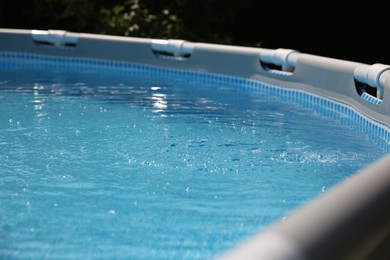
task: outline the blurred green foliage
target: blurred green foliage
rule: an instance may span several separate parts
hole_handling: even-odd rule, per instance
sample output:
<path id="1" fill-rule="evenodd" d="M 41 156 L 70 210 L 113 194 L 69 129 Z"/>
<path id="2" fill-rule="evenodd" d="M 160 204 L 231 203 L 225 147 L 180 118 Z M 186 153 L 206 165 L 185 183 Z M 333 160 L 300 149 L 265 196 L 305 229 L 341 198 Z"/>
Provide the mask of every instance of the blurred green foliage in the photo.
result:
<path id="1" fill-rule="evenodd" d="M 388 48 L 387 21 L 387 9 L 371 3 L 360 3 L 350 0 L 341 2 L 305 1 L 239 0 L 77 0 L 0 0 L 0 27 L 5 28 L 30 29 L 57 29 L 78 32 L 161 39 L 173 38 L 191 41 L 268 48 L 289 48 L 308 53 L 368 63 L 390 63 Z"/>
<path id="2" fill-rule="evenodd" d="M 120 4 L 115 4 L 114 6 L 106 7 L 101 7 L 99 10 L 102 24 L 101 31 L 98 33 L 141 37 L 176 38 L 180 36 L 181 24 L 177 15 L 172 13 L 168 8 L 163 8 L 156 10 L 151 10 L 144 1 L 138 0 L 127 0 Z"/>
<path id="3" fill-rule="evenodd" d="M 254 0 L 243 0 L 239 1 L 227 0 L 210 0 L 204 1 L 182 0 L 113 0 L 109 1 L 101 0 L 30 0 L 23 3 L 12 1 L 3 1 L 0 5 L 0 26 L 8 28 L 43 29 L 59 29 L 80 32 L 140 37 L 153 38 L 177 38 L 195 41 L 201 41 L 230 44 L 239 43 L 234 41 L 236 31 L 242 33 L 237 26 L 240 20 L 240 16 Z M 19 13 L 18 20 L 14 19 L 15 13 Z M 253 41 L 247 44 L 253 45 Z"/>

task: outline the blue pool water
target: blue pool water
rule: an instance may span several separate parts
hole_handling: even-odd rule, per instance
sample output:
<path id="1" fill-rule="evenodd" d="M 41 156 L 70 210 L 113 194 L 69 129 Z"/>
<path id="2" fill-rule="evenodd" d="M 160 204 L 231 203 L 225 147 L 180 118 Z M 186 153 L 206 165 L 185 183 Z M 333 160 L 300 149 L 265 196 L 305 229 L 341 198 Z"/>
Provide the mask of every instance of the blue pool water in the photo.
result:
<path id="1" fill-rule="evenodd" d="M 145 77 L 136 73 L 120 74 L 62 69 L 50 69 L 2 68 L 0 72 L 0 254 L 2 258 L 56 258 L 62 256 L 84 259 L 100 257 L 107 258 L 154 259 L 210 259 L 279 219 L 288 216 L 289 212 L 327 190 L 386 153 L 364 133 L 357 131 L 352 123 L 346 125 L 313 109 L 285 102 L 277 97 L 246 93 L 218 81 L 206 84 L 200 80 L 167 76 Z"/>

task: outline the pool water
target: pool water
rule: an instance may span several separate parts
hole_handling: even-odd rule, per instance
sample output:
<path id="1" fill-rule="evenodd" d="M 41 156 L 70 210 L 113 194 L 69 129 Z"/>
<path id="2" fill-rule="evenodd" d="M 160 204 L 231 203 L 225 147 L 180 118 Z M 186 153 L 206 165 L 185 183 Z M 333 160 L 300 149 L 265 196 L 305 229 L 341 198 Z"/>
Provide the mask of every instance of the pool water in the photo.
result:
<path id="1" fill-rule="evenodd" d="M 291 211 L 346 179 L 357 171 L 386 153 L 362 133 L 311 110 L 273 97 L 245 93 L 222 83 L 207 84 L 186 78 L 144 77 L 134 73 L 119 75 L 60 69 L 2 69 L 0 71 L 0 256 L 7 258 L 55 258 L 65 256 L 72 258 L 191 259 L 205 259 L 212 258 L 268 226 L 272 222 L 287 216 Z"/>

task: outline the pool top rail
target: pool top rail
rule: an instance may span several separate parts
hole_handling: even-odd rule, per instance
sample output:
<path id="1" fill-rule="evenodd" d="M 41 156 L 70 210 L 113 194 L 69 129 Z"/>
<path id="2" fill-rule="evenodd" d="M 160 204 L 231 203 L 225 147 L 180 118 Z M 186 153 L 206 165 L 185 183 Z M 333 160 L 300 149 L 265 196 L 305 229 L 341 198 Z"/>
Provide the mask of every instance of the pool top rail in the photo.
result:
<path id="1" fill-rule="evenodd" d="M 390 66 L 383 64 L 375 64 L 371 65 L 302 53 L 296 50 L 285 49 L 281 48 L 276 50 L 268 49 L 201 43 L 194 43 L 183 40 L 172 39 L 168 40 L 76 33 L 57 30 L 51 30 L 45 31 L 35 30 L 0 29 L 0 51 L 23 52 L 70 57 L 78 57 L 150 64 L 160 66 L 184 69 L 202 70 L 236 75 L 253 78 L 279 85 L 295 87 L 347 102 L 366 115 L 386 124 L 390 124 L 390 93 Z"/>
<path id="2" fill-rule="evenodd" d="M 389 204 L 390 194 L 390 155 L 387 155 L 353 176 L 349 180 L 339 184 L 326 193 L 304 206 L 286 219 L 276 223 L 263 232 L 249 239 L 243 245 L 220 256 L 220 260 L 247 259 L 381 259 L 387 259 L 390 255 L 390 208 Z"/>

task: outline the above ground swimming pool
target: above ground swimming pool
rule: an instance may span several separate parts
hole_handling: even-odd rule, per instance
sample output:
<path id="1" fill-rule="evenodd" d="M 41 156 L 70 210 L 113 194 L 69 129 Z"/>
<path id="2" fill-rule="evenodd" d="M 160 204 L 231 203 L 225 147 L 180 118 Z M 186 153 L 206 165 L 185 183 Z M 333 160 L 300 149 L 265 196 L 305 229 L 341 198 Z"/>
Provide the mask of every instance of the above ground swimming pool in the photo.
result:
<path id="1" fill-rule="evenodd" d="M 387 95 L 390 79 L 390 67 L 382 64 L 369 65 L 316 56 L 285 49 L 274 50 L 195 43 L 178 40 L 158 40 L 72 33 L 61 31 L 14 30 L 2 29 L 0 33 L 0 255 L 5 258 L 51 258 L 210 259 L 247 259 L 277 257 L 284 259 L 384 256 L 389 234 L 390 164 L 387 155 L 389 151 L 389 103 Z"/>

